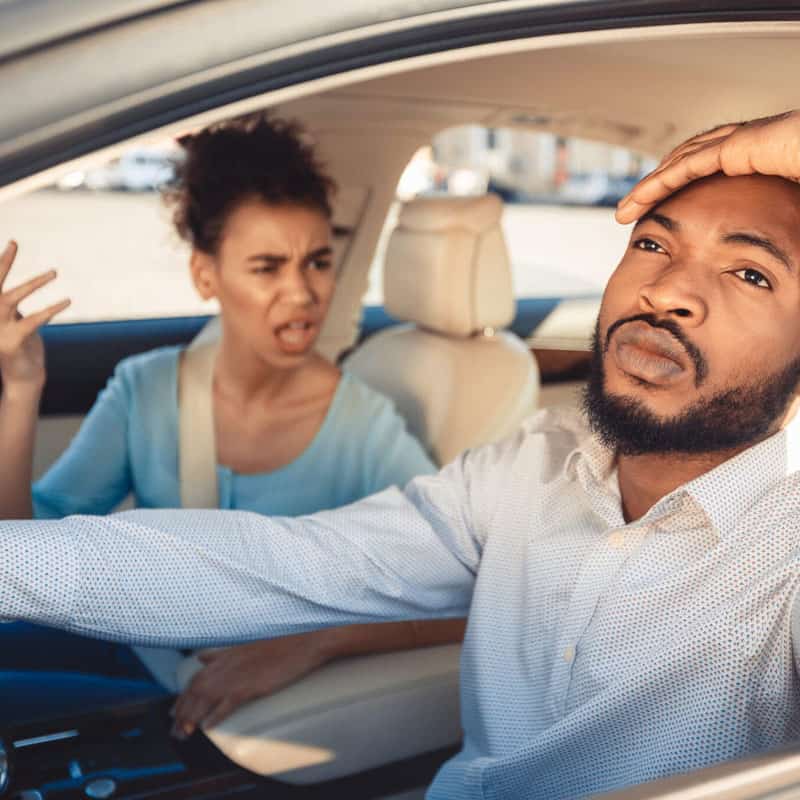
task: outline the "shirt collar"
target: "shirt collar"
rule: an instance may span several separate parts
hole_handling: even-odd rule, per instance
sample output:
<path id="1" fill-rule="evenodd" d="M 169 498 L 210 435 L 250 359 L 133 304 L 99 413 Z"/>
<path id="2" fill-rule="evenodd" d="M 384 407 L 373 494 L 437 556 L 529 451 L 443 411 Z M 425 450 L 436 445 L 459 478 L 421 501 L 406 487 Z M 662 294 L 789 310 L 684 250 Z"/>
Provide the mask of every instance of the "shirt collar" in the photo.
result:
<path id="1" fill-rule="evenodd" d="M 669 505 L 670 500 L 677 501 L 678 495 L 687 494 L 706 514 L 721 539 L 733 533 L 738 518 L 750 508 L 756 500 L 778 482 L 800 469 L 800 412 L 785 428 L 677 489 L 658 504 Z M 567 456 L 564 466 L 564 475 L 571 480 L 579 478 L 585 487 L 586 471 L 597 485 L 607 481 L 615 465 L 615 455 L 587 428 L 587 434 Z"/>
<path id="2" fill-rule="evenodd" d="M 615 457 L 614 452 L 601 443 L 597 436 L 590 432 L 586 423 L 584 435 L 580 437 L 578 443 L 567 456 L 564 465 L 564 474 L 570 480 L 574 480 L 580 476 L 579 465 L 585 465 L 594 481 L 600 483 L 606 481 L 614 467 Z"/>
<path id="3" fill-rule="evenodd" d="M 791 421 L 787 427 L 695 479 L 683 487 L 703 509 L 722 538 L 732 534 L 735 529 L 737 520 L 754 505 L 756 501 L 772 487 L 800 469 L 800 414 Z"/>

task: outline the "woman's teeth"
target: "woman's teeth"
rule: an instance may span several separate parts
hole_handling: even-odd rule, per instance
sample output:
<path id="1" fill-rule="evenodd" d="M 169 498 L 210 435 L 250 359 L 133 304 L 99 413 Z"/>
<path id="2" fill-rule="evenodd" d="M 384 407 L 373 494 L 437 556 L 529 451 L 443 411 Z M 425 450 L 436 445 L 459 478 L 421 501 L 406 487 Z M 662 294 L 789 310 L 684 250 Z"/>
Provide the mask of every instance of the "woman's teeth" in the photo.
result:
<path id="1" fill-rule="evenodd" d="M 303 344 L 306 340 L 312 324 L 305 322 L 293 322 L 279 329 L 278 336 L 284 343 L 292 345 L 298 345 Z"/>

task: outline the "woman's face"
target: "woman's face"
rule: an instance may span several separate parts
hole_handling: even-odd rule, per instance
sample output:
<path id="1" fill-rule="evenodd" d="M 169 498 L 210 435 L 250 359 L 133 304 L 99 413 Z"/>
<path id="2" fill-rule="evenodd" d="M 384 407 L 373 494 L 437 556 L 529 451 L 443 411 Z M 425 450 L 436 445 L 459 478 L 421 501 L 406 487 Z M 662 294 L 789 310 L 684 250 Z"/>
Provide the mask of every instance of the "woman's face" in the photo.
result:
<path id="1" fill-rule="evenodd" d="M 192 276 L 203 299 L 217 298 L 220 303 L 224 335 L 227 343 L 254 351 L 266 363 L 279 368 L 294 368 L 311 353 L 328 310 L 335 286 L 331 241 L 331 226 L 326 216 L 318 210 L 298 205 L 269 205 L 258 199 L 249 199 L 237 206 L 230 214 L 224 226 L 216 256 L 194 251 L 192 258 Z"/>

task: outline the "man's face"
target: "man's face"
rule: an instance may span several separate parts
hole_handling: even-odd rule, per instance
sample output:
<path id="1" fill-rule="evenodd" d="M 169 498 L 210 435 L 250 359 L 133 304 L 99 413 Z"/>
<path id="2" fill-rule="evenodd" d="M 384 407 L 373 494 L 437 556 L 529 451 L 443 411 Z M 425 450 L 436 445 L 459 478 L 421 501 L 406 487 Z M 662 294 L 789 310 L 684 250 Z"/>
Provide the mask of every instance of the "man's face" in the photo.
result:
<path id="1" fill-rule="evenodd" d="M 752 176 L 732 178 L 717 176 L 696 182 L 664 202 L 634 227 L 628 248 L 606 288 L 597 325 L 593 372 L 585 401 L 593 427 L 612 445 L 624 452 L 698 452 L 722 450 L 752 443 L 778 427 L 800 377 L 800 187 L 776 177 Z"/>

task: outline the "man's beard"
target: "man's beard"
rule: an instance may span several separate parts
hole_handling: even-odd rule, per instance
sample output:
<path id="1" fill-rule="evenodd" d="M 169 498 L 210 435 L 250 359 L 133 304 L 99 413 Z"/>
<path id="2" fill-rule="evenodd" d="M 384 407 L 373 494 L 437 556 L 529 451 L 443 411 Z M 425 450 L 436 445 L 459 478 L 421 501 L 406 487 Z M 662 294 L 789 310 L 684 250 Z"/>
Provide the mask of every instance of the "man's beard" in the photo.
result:
<path id="1" fill-rule="evenodd" d="M 600 340 L 598 324 L 594 332 L 589 379 L 583 395 L 583 406 L 592 430 L 606 446 L 620 454 L 629 455 L 676 453 L 699 454 L 726 451 L 753 444 L 767 436 L 775 423 L 785 412 L 800 380 L 800 356 L 779 372 L 766 375 L 757 380 L 731 387 L 694 403 L 676 416 L 659 418 L 638 400 L 606 392 L 603 359 L 604 349 Z M 664 328 L 678 334 L 676 322 L 660 321 L 648 315 L 641 315 L 622 322 L 642 319 L 655 327 Z M 695 363 L 697 387 L 703 382 L 707 365 L 695 348 L 689 355 Z M 678 340 L 685 343 L 685 335 L 679 330 Z"/>

